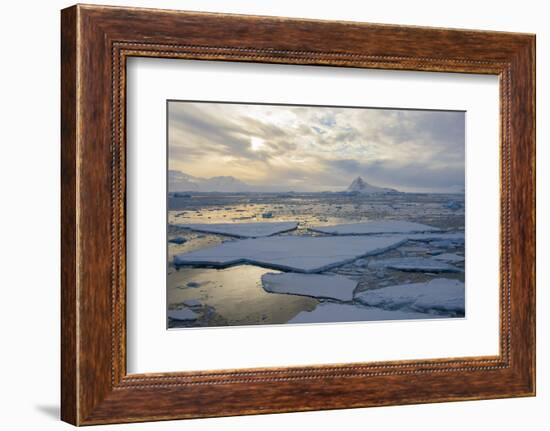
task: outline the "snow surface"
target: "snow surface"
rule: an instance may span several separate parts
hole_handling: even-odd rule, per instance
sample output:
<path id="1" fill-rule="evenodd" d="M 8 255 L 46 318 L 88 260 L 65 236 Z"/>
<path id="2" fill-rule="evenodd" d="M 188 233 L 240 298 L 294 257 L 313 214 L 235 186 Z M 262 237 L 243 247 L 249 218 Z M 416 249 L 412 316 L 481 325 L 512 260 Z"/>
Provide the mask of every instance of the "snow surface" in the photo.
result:
<path id="1" fill-rule="evenodd" d="M 409 311 L 392 310 L 388 310 L 372 307 L 367 307 L 359 305 L 342 304 L 326 302 L 319 304 L 313 311 L 302 311 L 287 323 L 313 323 L 336 322 L 370 321 L 391 320 L 424 319 L 438 317 L 432 315 Z"/>
<path id="2" fill-rule="evenodd" d="M 297 236 L 280 236 L 265 238 L 250 239 L 227 242 L 212 247 L 176 255 L 174 259 L 174 265 L 184 265 L 226 267 L 237 264 L 247 263 L 280 270 L 308 273 L 319 272 L 351 262 L 360 257 L 378 254 L 403 244 L 407 238 L 400 235 L 380 237 L 319 237 Z"/>
<path id="3" fill-rule="evenodd" d="M 398 270 L 416 272 L 461 272 L 461 269 L 444 262 L 432 259 L 433 258 L 413 257 L 404 257 L 402 258 L 392 258 L 374 261 L 369 264 L 369 268 L 377 268 L 384 267 Z"/>
<path id="4" fill-rule="evenodd" d="M 407 309 L 420 312 L 434 312 L 432 311 L 457 312 L 464 313 L 465 305 L 465 293 L 464 284 L 457 280 L 438 278 L 425 283 L 416 283 L 390 286 L 378 289 L 368 290 L 356 295 L 355 300 L 369 306 L 373 306 L 391 310 L 400 309 L 400 310 Z"/>
<path id="5" fill-rule="evenodd" d="M 331 226 L 324 226 L 308 228 L 312 231 L 336 235 L 361 235 L 370 234 L 393 233 L 409 233 L 418 232 L 439 231 L 439 229 L 434 227 L 423 224 L 405 221 L 389 220 L 378 220 L 372 221 L 348 224 L 342 224 Z"/>
<path id="6" fill-rule="evenodd" d="M 177 227 L 189 229 L 199 232 L 208 233 L 213 233 L 242 238 L 254 238 L 271 236 L 276 234 L 293 230 L 297 228 L 298 224 L 297 222 L 253 222 L 251 223 L 233 223 L 203 224 L 177 224 Z"/>
<path id="7" fill-rule="evenodd" d="M 273 293 L 281 293 L 344 301 L 351 301 L 353 298 L 353 292 L 357 285 L 357 282 L 341 276 L 337 275 L 303 274 L 297 273 L 265 273 L 261 278 L 264 290 Z"/>
<path id="8" fill-rule="evenodd" d="M 172 310 L 168 310 L 168 317 L 171 319 L 181 321 L 189 321 L 196 320 L 199 316 L 200 315 L 193 311 L 188 308 L 184 308 L 182 309 Z"/>

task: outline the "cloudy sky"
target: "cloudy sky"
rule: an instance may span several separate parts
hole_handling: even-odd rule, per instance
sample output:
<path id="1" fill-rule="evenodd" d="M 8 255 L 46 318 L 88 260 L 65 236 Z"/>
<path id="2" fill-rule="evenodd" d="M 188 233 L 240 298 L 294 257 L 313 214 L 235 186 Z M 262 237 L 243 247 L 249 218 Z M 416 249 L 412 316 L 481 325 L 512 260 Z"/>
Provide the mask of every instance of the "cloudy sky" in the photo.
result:
<path id="1" fill-rule="evenodd" d="M 465 148 L 465 116 L 463 112 L 372 109 L 181 102 L 170 101 L 168 109 L 169 147 L 169 169 L 176 170 L 198 177 L 231 176 L 255 186 L 299 191 L 344 190 L 357 175 L 374 185 L 393 188 L 403 191 L 437 192 L 456 191 L 464 188 Z"/>

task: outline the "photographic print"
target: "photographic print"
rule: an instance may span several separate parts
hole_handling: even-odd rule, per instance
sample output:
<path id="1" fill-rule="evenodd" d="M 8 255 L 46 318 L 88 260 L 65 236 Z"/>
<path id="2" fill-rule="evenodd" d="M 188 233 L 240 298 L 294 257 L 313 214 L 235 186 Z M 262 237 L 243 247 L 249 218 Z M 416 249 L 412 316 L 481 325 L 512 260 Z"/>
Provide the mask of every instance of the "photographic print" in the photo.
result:
<path id="1" fill-rule="evenodd" d="M 465 318 L 465 111 L 453 111 L 188 101 L 167 101 L 167 328 L 211 327 L 451 318 Z"/>

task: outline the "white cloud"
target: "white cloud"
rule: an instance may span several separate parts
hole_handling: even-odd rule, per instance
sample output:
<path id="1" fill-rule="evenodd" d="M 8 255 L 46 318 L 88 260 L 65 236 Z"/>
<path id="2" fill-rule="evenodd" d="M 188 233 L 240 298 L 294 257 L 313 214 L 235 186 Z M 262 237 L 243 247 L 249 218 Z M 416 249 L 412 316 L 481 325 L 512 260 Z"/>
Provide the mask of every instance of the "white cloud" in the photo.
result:
<path id="1" fill-rule="evenodd" d="M 360 175 L 374 184 L 410 191 L 441 191 L 464 186 L 464 112 L 291 106 L 180 102 L 169 102 L 169 169 L 176 169 L 195 176 L 205 177 L 221 175 L 231 175 L 251 184 L 298 188 L 302 187 L 314 190 L 338 189 L 347 186 L 355 176 Z"/>

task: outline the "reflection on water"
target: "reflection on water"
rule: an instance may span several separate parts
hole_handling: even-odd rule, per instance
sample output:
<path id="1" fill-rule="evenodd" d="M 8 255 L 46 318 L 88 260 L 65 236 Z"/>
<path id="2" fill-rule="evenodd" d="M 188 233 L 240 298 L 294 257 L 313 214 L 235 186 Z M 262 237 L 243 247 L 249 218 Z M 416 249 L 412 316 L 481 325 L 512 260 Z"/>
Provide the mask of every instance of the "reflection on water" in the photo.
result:
<path id="1" fill-rule="evenodd" d="M 301 311 L 314 309 L 318 303 L 316 299 L 292 295 L 266 293 L 261 285 L 261 276 L 266 273 L 276 271 L 249 265 L 240 265 L 224 269 L 192 268 L 182 268 L 171 272 L 168 277 L 168 300 L 169 308 L 176 308 L 181 304 L 191 304 L 191 308 L 201 316 L 197 321 L 189 322 L 172 322 L 170 327 L 215 326 L 263 324 L 278 324 L 285 323 Z"/>

